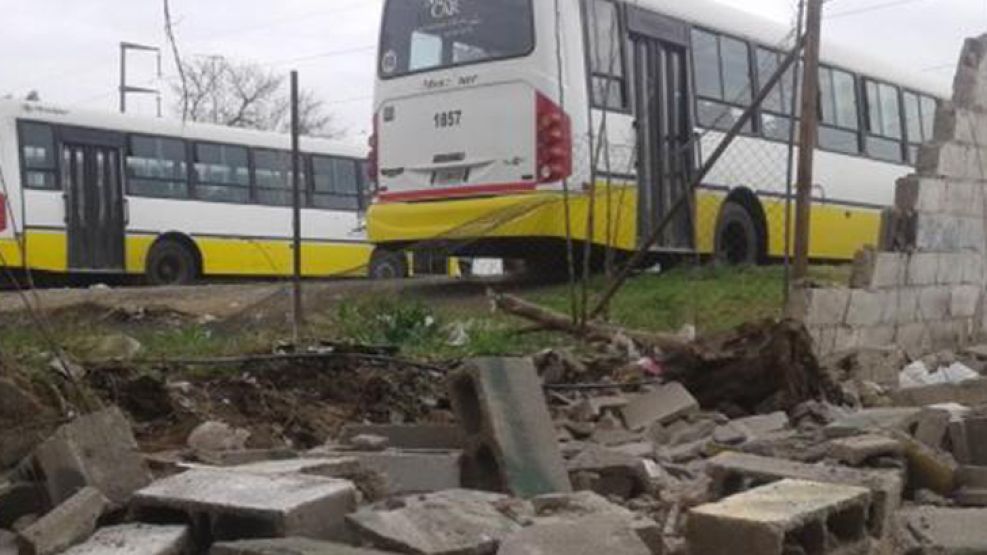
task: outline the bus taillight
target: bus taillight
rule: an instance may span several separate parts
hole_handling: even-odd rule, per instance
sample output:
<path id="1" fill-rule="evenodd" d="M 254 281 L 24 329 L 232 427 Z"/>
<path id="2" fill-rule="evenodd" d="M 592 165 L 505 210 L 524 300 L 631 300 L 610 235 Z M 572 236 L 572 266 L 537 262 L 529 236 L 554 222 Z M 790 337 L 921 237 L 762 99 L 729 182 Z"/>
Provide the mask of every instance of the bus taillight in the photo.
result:
<path id="1" fill-rule="evenodd" d="M 558 106 L 541 94 L 537 94 L 537 121 L 536 125 L 538 149 L 537 156 L 539 182 L 544 183 L 561 181 L 569 177 L 572 172 L 572 148 L 571 121 L 568 115 Z"/>
<path id="2" fill-rule="evenodd" d="M 7 230 L 7 200 L 5 195 L 0 194 L 0 232 Z"/>

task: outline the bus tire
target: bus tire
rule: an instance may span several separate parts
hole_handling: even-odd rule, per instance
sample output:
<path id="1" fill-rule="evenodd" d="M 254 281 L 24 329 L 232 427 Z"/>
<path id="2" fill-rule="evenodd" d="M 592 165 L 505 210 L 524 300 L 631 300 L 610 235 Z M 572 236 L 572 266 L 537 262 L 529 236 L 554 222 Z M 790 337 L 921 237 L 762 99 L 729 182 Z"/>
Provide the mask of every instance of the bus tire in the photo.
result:
<path id="1" fill-rule="evenodd" d="M 409 269 L 407 257 L 403 252 L 378 249 L 372 255 L 368 272 L 368 278 L 375 280 L 391 280 L 407 278 L 409 275 Z"/>
<path id="2" fill-rule="evenodd" d="M 718 261 L 731 266 L 750 265 L 757 265 L 763 259 L 762 246 L 762 239 L 754 220 L 749 211 L 740 203 L 729 201 L 722 208 L 716 230 L 715 243 L 715 256 Z"/>
<path id="3" fill-rule="evenodd" d="M 149 283 L 156 286 L 164 286 L 187 285 L 194 283 L 200 275 L 200 269 L 197 257 L 187 246 L 178 241 L 166 239 L 156 243 L 148 254 L 145 272 Z"/>

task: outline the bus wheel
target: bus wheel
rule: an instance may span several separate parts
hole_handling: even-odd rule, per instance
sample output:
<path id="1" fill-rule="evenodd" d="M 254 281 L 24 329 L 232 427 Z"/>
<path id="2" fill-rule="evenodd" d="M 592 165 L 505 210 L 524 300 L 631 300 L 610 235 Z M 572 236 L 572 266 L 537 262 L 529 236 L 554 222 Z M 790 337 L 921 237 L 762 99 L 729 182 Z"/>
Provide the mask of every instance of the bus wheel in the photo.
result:
<path id="1" fill-rule="evenodd" d="M 378 250 L 375 250 L 371 258 L 368 274 L 371 279 L 378 280 L 390 280 L 406 278 L 409 274 L 409 269 L 406 255 L 399 251 Z"/>
<path id="2" fill-rule="evenodd" d="M 187 285 L 193 283 L 199 276 L 199 266 L 195 255 L 184 245 L 174 240 L 164 240 L 157 243 L 148 255 L 146 271 L 146 277 L 151 284 L 156 286 L 179 285 Z"/>
<path id="3" fill-rule="evenodd" d="M 748 210 L 740 204 L 735 202 L 727 202 L 723 207 L 717 228 L 715 249 L 716 257 L 720 262 L 730 265 L 755 265 L 762 259 L 761 239 L 756 225 Z"/>

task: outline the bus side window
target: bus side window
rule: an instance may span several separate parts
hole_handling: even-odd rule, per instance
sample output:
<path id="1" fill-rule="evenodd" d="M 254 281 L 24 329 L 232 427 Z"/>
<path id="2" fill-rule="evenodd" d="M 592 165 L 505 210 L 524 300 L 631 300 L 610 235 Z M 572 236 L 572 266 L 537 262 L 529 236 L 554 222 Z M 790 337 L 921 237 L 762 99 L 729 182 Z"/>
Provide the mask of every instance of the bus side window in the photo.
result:
<path id="1" fill-rule="evenodd" d="M 19 128 L 19 136 L 24 167 L 23 184 L 24 188 L 54 190 L 59 188 L 58 181 L 56 177 L 57 169 L 54 148 L 54 134 L 51 125 L 33 123 L 20 123 Z"/>
<path id="2" fill-rule="evenodd" d="M 360 208 L 360 179 L 358 173 L 359 165 L 350 159 L 321 156 L 312 156 L 313 188 L 311 205 L 316 208 L 357 212 Z"/>
<path id="3" fill-rule="evenodd" d="M 254 171 L 254 181 L 257 188 L 256 197 L 260 204 L 279 206 L 291 206 L 293 202 L 291 166 L 292 162 L 290 153 L 278 151 L 255 149 L 253 153 Z"/>
<path id="4" fill-rule="evenodd" d="M 917 162 L 918 150 L 920 145 L 933 139 L 933 131 L 935 114 L 937 107 L 937 101 L 931 97 L 905 91 L 903 95 L 905 122 L 905 129 L 908 141 L 908 161 L 913 164 Z"/>
<path id="5" fill-rule="evenodd" d="M 165 198 L 189 198 L 187 153 L 185 143 L 181 140 L 155 137 L 130 136 L 126 161 L 128 191 L 130 195 Z"/>
<path id="6" fill-rule="evenodd" d="M 206 201 L 244 203 L 250 202 L 250 170 L 248 160 L 248 148 L 239 146 L 201 143 L 195 145 L 195 166 L 196 183 L 195 190 L 197 198 Z"/>
<path id="7" fill-rule="evenodd" d="M 792 91 L 793 78 L 792 69 L 789 69 L 781 80 L 771 91 L 761 106 L 761 129 L 765 137 L 776 140 L 789 141 L 791 136 L 793 96 Z M 780 53 L 759 46 L 757 50 L 757 71 L 759 82 L 762 86 L 768 82 L 780 66 L 782 59 Z"/>
<path id="8" fill-rule="evenodd" d="M 730 37 L 716 35 L 695 28 L 692 33 L 692 43 L 696 88 L 699 126 L 726 130 L 731 128 L 740 118 L 752 99 L 751 74 L 749 47 L 747 43 Z M 752 127 L 749 123 L 743 130 L 748 133 L 752 132 Z"/>
<path id="9" fill-rule="evenodd" d="M 588 0 L 586 7 L 591 67 L 592 101 L 594 107 L 606 109 L 621 110 L 628 108 L 628 98 L 624 66 L 625 62 L 622 45 L 622 35 L 617 6 L 611 0 Z"/>
<path id="10" fill-rule="evenodd" d="M 867 153 L 875 158 L 895 162 L 903 161 L 902 142 L 903 137 L 898 87 L 889 84 L 868 80 L 866 82 L 868 135 L 866 145 Z"/>
<path id="11" fill-rule="evenodd" d="M 820 67 L 820 111 L 819 144 L 821 148 L 843 153 L 856 154 L 860 153 L 857 90 L 856 78 L 853 74 L 833 68 Z"/>

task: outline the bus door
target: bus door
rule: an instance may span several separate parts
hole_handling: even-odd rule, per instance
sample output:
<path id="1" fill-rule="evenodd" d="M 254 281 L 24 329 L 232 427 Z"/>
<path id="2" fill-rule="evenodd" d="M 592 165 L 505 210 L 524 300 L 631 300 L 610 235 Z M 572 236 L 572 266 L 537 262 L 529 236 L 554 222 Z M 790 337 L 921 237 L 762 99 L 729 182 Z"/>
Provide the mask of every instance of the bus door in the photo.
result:
<path id="1" fill-rule="evenodd" d="M 690 105 L 689 31 L 684 23 L 632 6 L 628 6 L 628 24 L 633 50 L 635 118 L 638 135 L 638 187 L 639 191 L 638 220 L 639 241 L 645 241 L 661 223 L 683 195 L 690 194 L 691 177 L 696 174 L 694 153 L 692 143 L 693 129 Z M 691 251 L 694 247 L 692 201 L 680 207 L 663 233 L 656 248 L 666 251 Z"/>
<path id="2" fill-rule="evenodd" d="M 68 238 L 68 265 L 71 270 L 90 271 L 123 271 L 125 267 L 125 242 L 126 210 L 121 172 L 121 157 L 123 139 L 112 134 L 89 131 L 63 130 L 61 138 L 61 176 L 65 205 L 65 216 Z"/>

